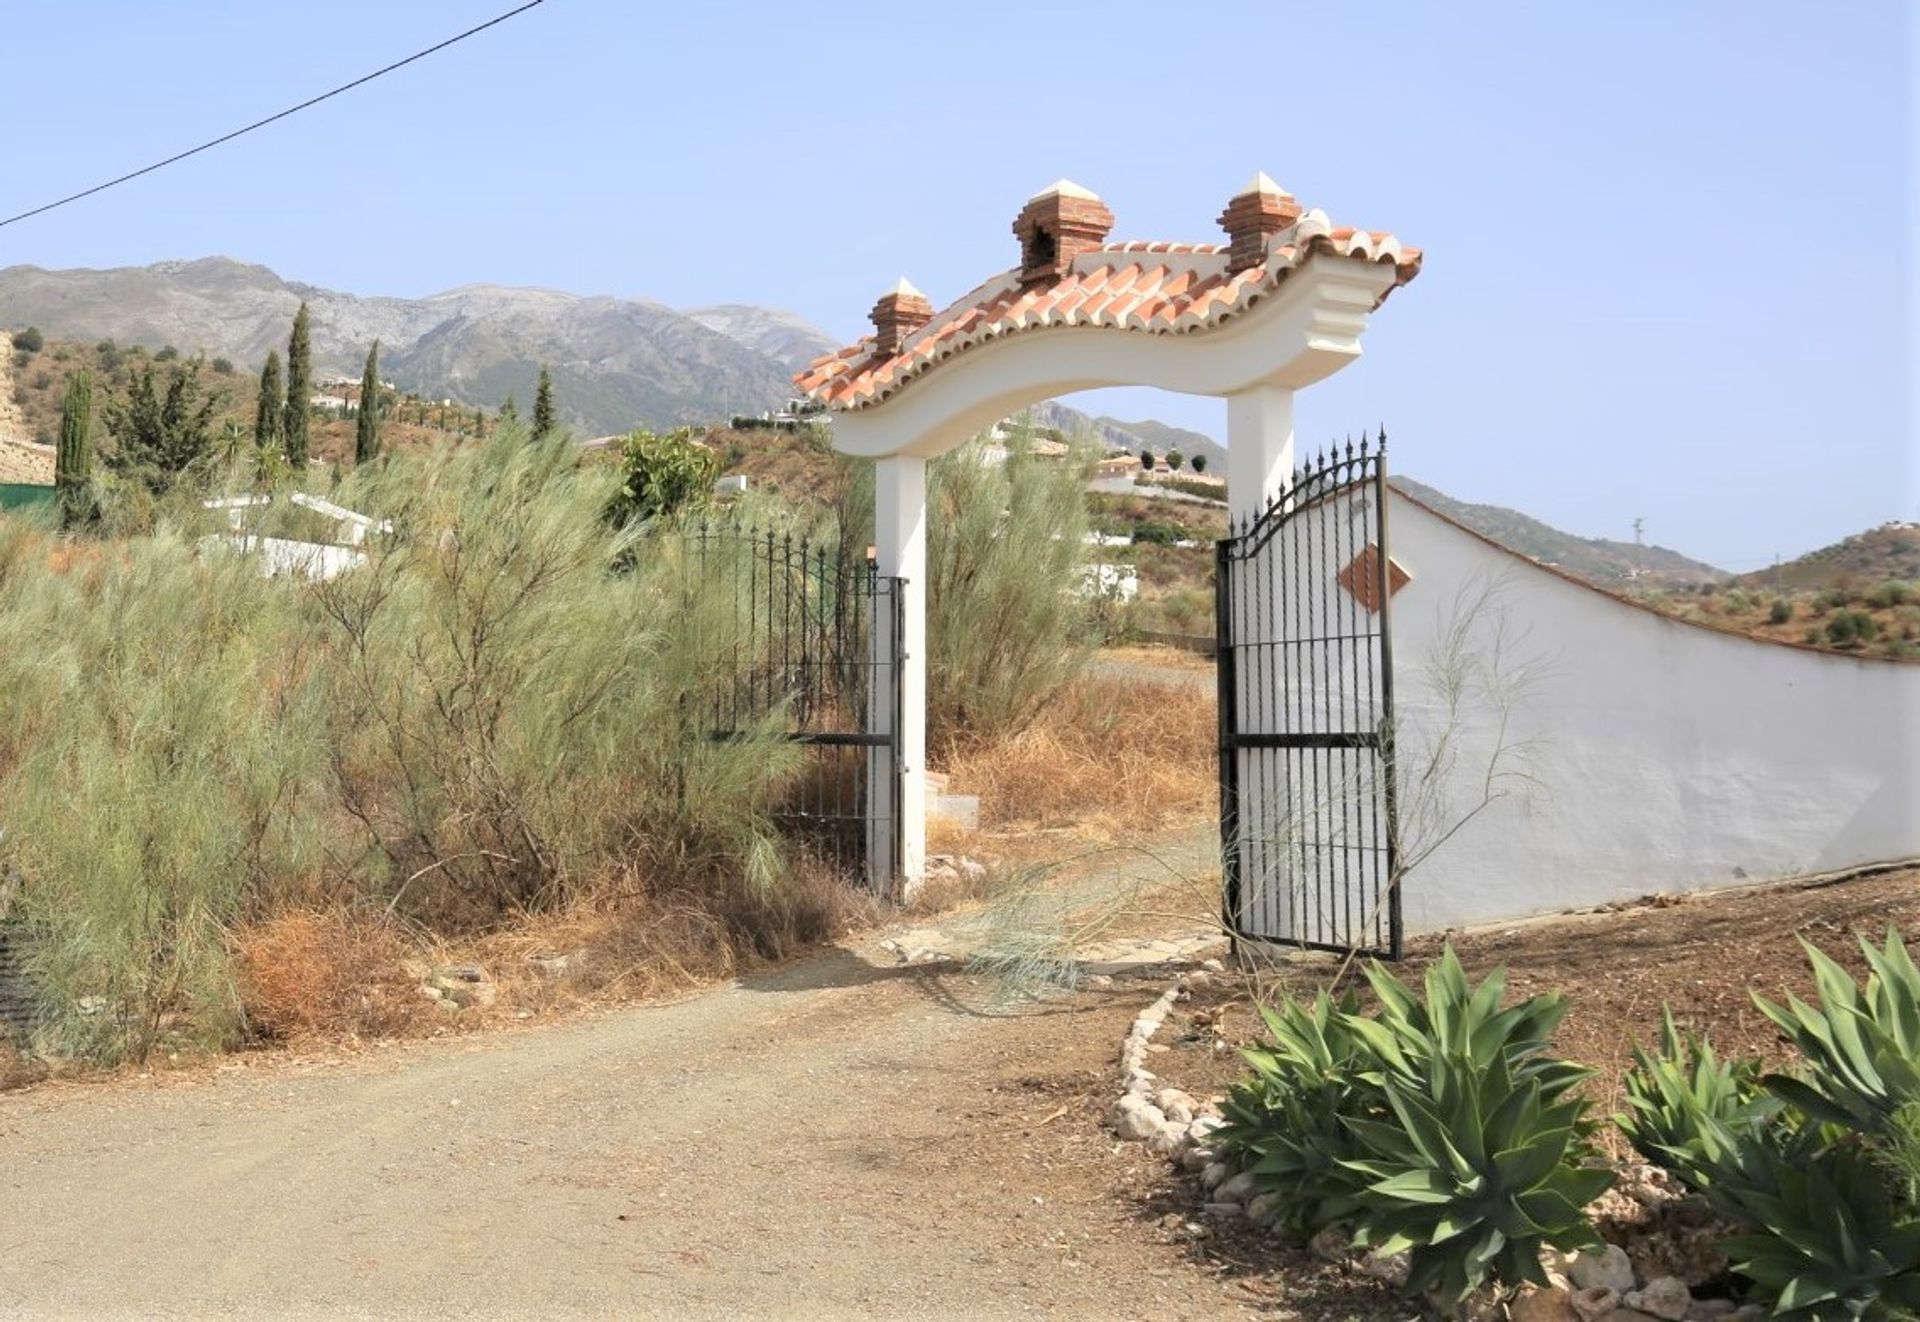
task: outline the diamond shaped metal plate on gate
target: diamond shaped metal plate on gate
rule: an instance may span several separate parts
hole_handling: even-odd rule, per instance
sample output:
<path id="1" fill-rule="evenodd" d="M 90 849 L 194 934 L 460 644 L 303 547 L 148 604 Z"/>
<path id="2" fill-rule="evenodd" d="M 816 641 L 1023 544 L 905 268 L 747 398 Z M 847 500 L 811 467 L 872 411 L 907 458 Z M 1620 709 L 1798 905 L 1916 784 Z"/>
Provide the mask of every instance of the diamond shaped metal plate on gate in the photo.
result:
<path id="1" fill-rule="evenodd" d="M 1377 613 L 1383 603 L 1379 600 L 1380 582 L 1377 544 L 1370 542 L 1337 574 L 1337 581 L 1371 613 Z M 1387 559 L 1387 580 L 1386 589 L 1389 596 L 1395 594 L 1410 581 L 1410 576 L 1390 555 Z"/>

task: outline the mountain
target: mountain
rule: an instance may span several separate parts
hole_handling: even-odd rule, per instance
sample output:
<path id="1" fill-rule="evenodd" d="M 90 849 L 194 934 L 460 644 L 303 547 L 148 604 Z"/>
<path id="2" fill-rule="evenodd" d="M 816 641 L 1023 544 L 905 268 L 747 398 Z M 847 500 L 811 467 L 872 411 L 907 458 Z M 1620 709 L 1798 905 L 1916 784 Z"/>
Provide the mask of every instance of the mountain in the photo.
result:
<path id="1" fill-rule="evenodd" d="M 1389 480 L 1402 491 L 1447 517 L 1520 554 L 1577 575 L 1600 586 L 1616 585 L 1637 578 L 1690 582 L 1723 580 L 1726 572 L 1665 548 L 1594 538 L 1584 538 L 1560 530 L 1532 517 L 1506 507 L 1460 501 L 1410 478 L 1395 476 Z"/>
<path id="2" fill-rule="evenodd" d="M 423 298 L 363 297 L 286 280 L 267 268 L 218 257 L 108 270 L 46 270 L 26 265 L 0 269 L 0 326 L 36 325 L 49 337 L 175 348 L 234 360 L 243 370 L 254 371 L 270 348 L 283 348 L 294 312 L 303 299 L 310 304 L 316 374 L 358 376 L 369 342 L 381 339 L 383 374 L 404 390 L 492 409 L 514 393 L 524 413 L 530 406 L 540 365 L 550 368 L 563 421 L 590 435 L 639 426 L 710 422 L 779 405 L 788 396 L 790 368 L 752 345 L 656 302 L 476 284 Z M 778 318 L 788 318 L 791 342 L 809 327 L 789 314 L 769 312 L 757 322 L 743 308 L 733 319 L 765 338 Z"/>
<path id="3" fill-rule="evenodd" d="M 822 355 L 841 347 L 840 340 L 795 314 L 784 310 L 744 304 L 723 304 L 683 309 L 683 316 L 775 360 L 790 373 L 797 373 Z"/>
<path id="4" fill-rule="evenodd" d="M 1920 523 L 1891 522 L 1778 565 L 1738 576 L 1738 582 L 1764 588 L 1789 589 L 1821 589 L 1841 587 L 1872 587 L 1891 580 L 1920 581 Z"/>

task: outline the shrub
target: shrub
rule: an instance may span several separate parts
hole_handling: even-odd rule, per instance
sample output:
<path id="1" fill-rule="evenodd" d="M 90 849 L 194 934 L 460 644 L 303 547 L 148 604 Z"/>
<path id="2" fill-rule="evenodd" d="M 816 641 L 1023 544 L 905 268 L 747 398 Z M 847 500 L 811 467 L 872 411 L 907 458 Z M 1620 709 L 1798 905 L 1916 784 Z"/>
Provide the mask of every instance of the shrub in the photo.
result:
<path id="1" fill-rule="evenodd" d="M 1877 587 L 1867 596 L 1868 604 L 1878 609 L 1889 609 L 1905 604 L 1912 596 L 1912 585 L 1902 580 L 1888 580 Z"/>
<path id="2" fill-rule="evenodd" d="M 714 485 L 720 474 L 718 460 L 711 451 L 693 439 L 693 429 L 685 428 L 662 435 L 641 428 L 628 435 L 621 445 L 620 486 L 609 503 L 609 515 L 617 525 L 676 516 L 684 511 L 702 509 L 711 501 Z"/>
<path id="3" fill-rule="evenodd" d="M 235 370 L 233 362 L 228 358 L 221 356 L 213 359 L 211 363 L 211 369 L 215 374 L 225 376 L 233 375 Z"/>
<path id="4" fill-rule="evenodd" d="M 1203 452 L 1193 456 L 1189 462 L 1191 469 L 1196 473 L 1204 473 L 1208 466 L 1208 458 Z"/>
<path id="5" fill-rule="evenodd" d="M 935 744 L 1018 732 L 1082 669 L 1093 637 L 1091 607 L 1075 590 L 1081 579 L 1087 522 L 1078 469 L 1029 457 L 1017 435 L 1007 461 L 991 465 L 981 462 L 977 444 L 963 446 L 929 466 L 926 594 L 929 659 L 929 724 Z"/>
<path id="6" fill-rule="evenodd" d="M 15 350 L 28 355 L 37 353 L 44 347 L 44 336 L 38 328 L 30 326 L 22 331 L 15 333 L 11 339 Z"/>
<path id="7" fill-rule="evenodd" d="M 174 345 L 166 344 L 154 354 L 154 362 L 170 362 L 178 360 L 180 356 L 179 351 Z"/>
<path id="8" fill-rule="evenodd" d="M 1873 640 L 1878 634 L 1878 623 L 1873 616 L 1858 610 L 1843 610 L 1832 616 L 1825 626 L 1824 635 L 1827 642 L 1839 648 L 1855 648 Z"/>
<path id="9" fill-rule="evenodd" d="M 1769 613 L 1769 622 L 1774 625 L 1784 625 L 1792 619 L 1793 610 L 1791 602 L 1786 597 L 1776 597 L 1772 602 Z"/>
<path id="10" fill-rule="evenodd" d="M 213 418 L 220 401 L 217 395 L 202 393 L 197 362 L 174 369 L 164 393 L 156 388 L 153 367 L 144 368 L 134 378 L 126 400 L 110 400 L 104 408 L 105 425 L 117 444 L 107 461 L 120 474 L 141 483 L 156 496 L 163 496 L 184 479 L 206 479 L 214 451 Z"/>

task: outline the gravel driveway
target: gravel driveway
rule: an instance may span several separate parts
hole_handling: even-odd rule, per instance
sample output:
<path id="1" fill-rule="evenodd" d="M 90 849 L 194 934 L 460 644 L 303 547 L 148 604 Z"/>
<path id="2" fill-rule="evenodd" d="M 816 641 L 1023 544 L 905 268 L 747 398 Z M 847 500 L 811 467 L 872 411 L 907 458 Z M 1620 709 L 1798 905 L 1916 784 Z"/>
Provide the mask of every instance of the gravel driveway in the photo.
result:
<path id="1" fill-rule="evenodd" d="M 1142 1159 L 1100 1131 L 1097 1105 L 1119 1036 L 1151 983 L 1085 993 L 1072 1001 L 1024 1002 L 952 969 L 898 966 L 882 948 L 863 943 L 667 1007 L 627 1009 L 565 1024 L 367 1051 L 340 1059 L 253 1057 L 195 1075 L 41 1089 L 0 1099 L 0 1316 L 44 1315 L 882 1317 L 1182 1317 L 1238 1315 L 1248 1307 L 1115 1194 Z"/>

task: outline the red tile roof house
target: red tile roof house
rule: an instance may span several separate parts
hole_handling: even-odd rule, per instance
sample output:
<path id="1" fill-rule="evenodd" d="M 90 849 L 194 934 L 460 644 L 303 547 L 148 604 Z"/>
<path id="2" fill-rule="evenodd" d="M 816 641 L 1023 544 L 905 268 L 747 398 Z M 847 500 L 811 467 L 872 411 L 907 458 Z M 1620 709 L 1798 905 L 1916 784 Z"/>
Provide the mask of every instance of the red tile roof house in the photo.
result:
<path id="1" fill-rule="evenodd" d="M 872 307 L 873 335 L 816 361 L 794 379 L 801 393 L 833 412 L 835 448 L 875 460 L 878 571 L 907 579 L 897 764 L 875 769 L 901 783 L 902 881 L 909 890 L 923 873 L 925 850 L 925 607 L 910 585 L 925 583 L 925 463 L 1030 404 L 1088 388 L 1141 384 L 1229 400 L 1228 504 L 1235 514 L 1248 514 L 1278 495 L 1293 468 L 1293 395 L 1356 359 L 1369 318 L 1391 292 L 1419 273 L 1421 255 L 1389 234 L 1335 225 L 1323 211 L 1307 210 L 1262 173 L 1228 201 L 1219 218 L 1226 243 L 1113 242 L 1113 215 L 1098 196 L 1064 179 L 1030 198 L 1013 222 L 1019 261 L 937 312 L 928 298 L 903 278 Z"/>

